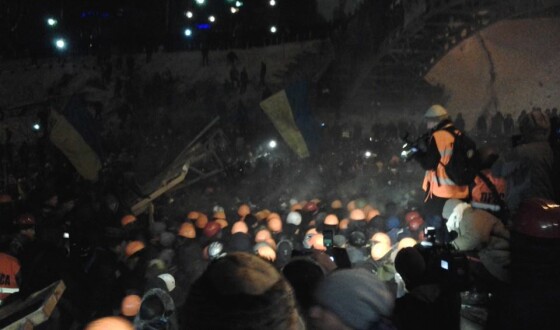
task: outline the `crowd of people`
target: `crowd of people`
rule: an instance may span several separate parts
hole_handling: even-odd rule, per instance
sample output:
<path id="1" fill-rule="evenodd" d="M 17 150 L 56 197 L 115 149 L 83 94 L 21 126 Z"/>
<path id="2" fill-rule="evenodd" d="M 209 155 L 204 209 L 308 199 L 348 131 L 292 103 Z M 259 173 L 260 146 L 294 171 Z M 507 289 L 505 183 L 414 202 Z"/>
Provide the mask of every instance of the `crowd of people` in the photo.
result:
<path id="1" fill-rule="evenodd" d="M 558 303 L 558 230 L 560 216 L 551 142 L 557 138 L 558 120 L 535 109 L 518 124 L 521 135 L 508 155 L 481 147 L 481 170 L 491 177 L 495 189 L 477 190 L 488 181 L 468 184 L 466 190 L 458 188 L 459 195 L 438 195 L 443 189 L 441 163 L 418 159 L 421 165 L 392 158 L 381 165 L 363 160 L 335 165 L 323 171 L 324 190 L 334 186 L 337 173 L 359 172 L 391 187 L 391 181 L 407 181 L 395 189 L 405 194 L 403 187 L 420 186 L 419 176 L 406 168 L 426 168 L 426 198 L 438 198 L 436 207 L 420 194 L 413 194 L 404 202 L 391 201 L 381 204 L 364 185 L 352 196 L 297 194 L 278 204 L 239 202 L 234 198 L 215 205 L 178 205 L 181 216 L 167 211 L 168 203 L 153 203 L 144 214 L 135 214 L 116 198 L 93 185 L 76 184 L 73 190 L 51 185 L 9 190 L 0 195 L 1 306 L 13 304 L 61 279 L 67 288 L 44 329 L 333 329 L 460 329 L 461 303 L 470 298 L 464 291 L 474 292 L 481 298 L 471 303 L 488 307 L 487 329 L 553 328 L 552 312 Z M 425 156 L 434 148 L 440 157 L 437 130 L 452 124 L 444 107 L 431 107 L 425 117 L 434 138 L 425 145 Z M 329 154 L 320 163 L 327 168 Z"/>

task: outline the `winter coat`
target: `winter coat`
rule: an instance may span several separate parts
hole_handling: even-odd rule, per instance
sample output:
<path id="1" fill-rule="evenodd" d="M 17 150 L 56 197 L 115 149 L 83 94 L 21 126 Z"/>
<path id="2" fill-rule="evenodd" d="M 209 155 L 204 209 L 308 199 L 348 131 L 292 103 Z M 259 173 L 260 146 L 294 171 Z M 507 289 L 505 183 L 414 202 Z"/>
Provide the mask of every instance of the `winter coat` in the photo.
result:
<path id="1" fill-rule="evenodd" d="M 471 208 L 467 208 L 464 212 L 457 231 L 458 237 L 451 244 L 460 251 L 477 251 L 481 262 L 492 275 L 503 281 L 509 281 L 509 274 L 506 268 L 510 264 L 509 232 L 498 218 L 485 211 Z"/>

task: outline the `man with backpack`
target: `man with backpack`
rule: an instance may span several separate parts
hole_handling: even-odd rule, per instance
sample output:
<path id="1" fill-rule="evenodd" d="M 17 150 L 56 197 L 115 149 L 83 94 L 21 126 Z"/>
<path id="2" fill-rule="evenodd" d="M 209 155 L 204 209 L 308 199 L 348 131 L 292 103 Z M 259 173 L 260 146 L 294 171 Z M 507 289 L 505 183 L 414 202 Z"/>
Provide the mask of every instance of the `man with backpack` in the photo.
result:
<path id="1" fill-rule="evenodd" d="M 454 126 L 446 109 L 442 106 L 437 104 L 430 107 L 425 114 L 428 129 L 429 133 L 425 142 L 425 148 L 420 147 L 414 158 L 415 158 L 426 171 L 422 186 L 426 193 L 424 210 L 427 217 L 428 225 L 440 228 L 438 238 L 442 241 L 446 236 L 445 226 L 442 226 L 441 212 L 445 203 L 448 199 L 455 199 L 466 200 L 469 194 L 468 186 L 476 174 L 476 166 L 474 162 L 476 147 L 473 142 Z"/>

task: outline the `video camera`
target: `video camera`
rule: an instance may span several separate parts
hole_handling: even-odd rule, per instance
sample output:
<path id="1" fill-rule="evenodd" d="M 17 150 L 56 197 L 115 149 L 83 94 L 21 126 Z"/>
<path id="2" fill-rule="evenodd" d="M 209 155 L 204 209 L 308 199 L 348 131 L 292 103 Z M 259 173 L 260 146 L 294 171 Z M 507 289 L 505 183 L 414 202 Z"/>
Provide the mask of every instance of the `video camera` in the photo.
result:
<path id="1" fill-rule="evenodd" d="M 407 162 L 411 159 L 421 150 L 420 145 L 421 143 L 425 144 L 426 141 L 429 136 L 429 132 L 424 134 L 413 141 L 409 141 L 409 134 L 407 131 L 402 139 L 405 142 L 402 147 L 402 151 L 400 156 L 403 161 Z"/>
<path id="2" fill-rule="evenodd" d="M 427 227 L 425 230 L 426 241 L 421 242 L 419 250 L 424 259 L 426 266 L 426 281 L 429 283 L 435 283 L 443 285 L 444 287 L 459 291 L 466 291 L 471 285 L 469 270 L 469 263 L 466 254 L 457 250 L 450 244 L 443 244 L 436 241 L 436 229 L 433 227 Z"/>

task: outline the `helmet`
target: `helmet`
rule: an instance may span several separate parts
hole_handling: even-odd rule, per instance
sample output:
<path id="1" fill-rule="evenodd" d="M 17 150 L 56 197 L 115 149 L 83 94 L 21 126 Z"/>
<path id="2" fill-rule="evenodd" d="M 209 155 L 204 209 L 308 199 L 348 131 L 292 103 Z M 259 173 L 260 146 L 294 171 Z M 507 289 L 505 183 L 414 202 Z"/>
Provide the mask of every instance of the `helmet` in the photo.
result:
<path id="1" fill-rule="evenodd" d="M 324 224 L 327 225 L 337 226 L 339 223 L 339 221 L 336 215 L 332 214 L 328 214 L 330 215 L 327 215 L 324 221 Z"/>
<path id="2" fill-rule="evenodd" d="M 137 295 L 128 295 L 122 300 L 121 307 L 121 314 L 127 317 L 133 317 L 137 315 L 140 309 L 141 303 L 141 297 Z"/>
<path id="3" fill-rule="evenodd" d="M 539 198 L 532 198 L 523 201 L 520 205 L 512 220 L 512 230 L 524 235 L 540 238 L 560 239 L 560 205 L 552 201 Z"/>
<path id="4" fill-rule="evenodd" d="M 318 205 L 313 202 L 307 202 L 304 206 L 303 204 L 302 210 L 306 212 L 316 212 L 318 208 L 317 206 Z"/>
<path id="5" fill-rule="evenodd" d="M 301 224 L 302 218 L 301 214 L 298 212 L 293 211 L 288 214 L 286 221 L 287 224 L 292 224 L 296 226 L 298 226 Z"/>
<path id="6" fill-rule="evenodd" d="M 0 197 L 0 204 L 3 203 L 9 203 L 13 201 L 11 196 L 7 194 L 1 194 Z"/>
<path id="7" fill-rule="evenodd" d="M 349 238 L 349 243 L 353 246 L 358 247 L 362 247 L 366 245 L 366 237 L 364 233 L 360 231 L 357 230 L 350 233 Z"/>
<path id="8" fill-rule="evenodd" d="M 267 219 L 267 218 L 271 213 L 268 209 L 264 209 L 255 213 L 255 218 L 259 221 L 263 221 L 261 220 Z"/>
<path id="9" fill-rule="evenodd" d="M 373 208 L 368 212 L 367 213 L 366 220 L 369 221 L 370 221 L 375 217 L 381 214 L 378 209 L 374 208 Z"/>
<path id="10" fill-rule="evenodd" d="M 377 261 L 381 259 L 391 250 L 391 246 L 385 242 L 381 242 L 374 245 L 371 250 L 371 256 L 373 260 Z"/>
<path id="11" fill-rule="evenodd" d="M 277 245 L 275 240 L 272 237 L 267 239 L 264 242 L 266 243 L 274 249 L 276 250 Z"/>
<path id="12" fill-rule="evenodd" d="M 245 204 L 241 204 L 243 205 L 240 205 L 237 212 L 240 217 L 242 217 L 242 218 L 251 213 L 251 211 L 249 205 Z"/>
<path id="13" fill-rule="evenodd" d="M 353 211 L 356 207 L 356 203 L 355 201 L 351 201 L 347 204 L 347 208 L 348 212 L 349 212 Z"/>
<path id="14" fill-rule="evenodd" d="M 361 221 L 365 220 L 366 217 L 364 213 L 361 209 L 355 209 L 351 211 L 350 216 L 350 220 L 355 221 Z"/>
<path id="15" fill-rule="evenodd" d="M 413 219 L 417 219 L 418 218 L 422 219 L 422 217 L 419 212 L 415 211 L 411 211 L 405 214 L 405 220 L 408 225 Z"/>
<path id="16" fill-rule="evenodd" d="M 133 215 L 129 215 L 131 214 L 127 215 L 126 215 L 121 218 L 121 224 L 123 227 L 127 225 L 136 221 L 138 219 Z"/>
<path id="17" fill-rule="evenodd" d="M 281 222 L 280 218 L 271 218 L 268 222 L 267 227 L 268 225 L 268 229 L 272 231 L 273 233 L 277 233 L 282 231 L 282 220 Z"/>
<path id="18" fill-rule="evenodd" d="M 158 275 L 158 278 L 162 279 L 165 282 L 167 290 L 170 292 L 174 290 L 176 286 L 175 278 L 171 274 L 167 273 L 162 274 Z"/>
<path id="19" fill-rule="evenodd" d="M 226 216 L 224 211 L 217 211 L 219 212 L 214 212 L 213 217 L 213 219 L 222 219 L 222 220 L 226 219 Z"/>
<path id="20" fill-rule="evenodd" d="M 381 232 L 377 232 L 379 233 L 375 233 L 371 238 L 371 241 L 375 243 L 385 243 L 389 245 L 391 245 L 391 240 L 389 236 L 385 233 Z"/>
<path id="21" fill-rule="evenodd" d="M 320 251 L 326 251 L 326 247 L 324 245 L 324 238 L 322 234 L 316 234 L 312 236 L 309 241 L 309 245 L 314 249 Z"/>
<path id="22" fill-rule="evenodd" d="M 343 219 L 339 221 L 339 229 L 341 230 L 345 230 L 347 229 L 349 224 L 349 220 L 347 219 Z"/>
<path id="23" fill-rule="evenodd" d="M 362 210 L 366 216 L 369 212 L 369 211 L 373 209 L 373 208 L 370 204 L 366 204 L 362 209 Z"/>
<path id="24" fill-rule="evenodd" d="M 22 214 L 16 219 L 15 224 L 18 226 L 34 226 L 36 223 L 35 217 L 31 214 L 29 213 L 24 213 L 26 214 Z"/>
<path id="25" fill-rule="evenodd" d="M 332 201 L 331 206 L 332 209 L 338 209 L 342 208 L 342 203 L 341 201 L 337 199 L 337 200 Z"/>
<path id="26" fill-rule="evenodd" d="M 397 251 L 399 251 L 404 248 L 408 247 L 412 247 L 416 245 L 417 241 L 412 238 L 408 237 L 404 237 L 406 238 L 401 239 L 398 244 L 397 247 Z"/>
<path id="27" fill-rule="evenodd" d="M 231 233 L 234 234 L 241 232 L 242 233 L 247 234 L 249 230 L 247 224 L 243 221 L 240 220 L 240 221 L 235 222 L 232 227 Z"/>
<path id="28" fill-rule="evenodd" d="M 188 219 L 192 221 L 196 221 L 196 218 L 197 220 L 199 216 L 199 212 L 195 211 L 192 211 L 188 213 L 187 218 Z"/>
<path id="29" fill-rule="evenodd" d="M 269 214 L 266 219 L 268 220 L 266 221 L 270 221 L 270 220 L 275 218 L 280 219 L 281 219 L 281 218 L 279 214 L 275 212 L 273 212 Z"/>
<path id="30" fill-rule="evenodd" d="M 367 205 L 367 201 L 364 199 L 362 198 L 360 198 L 355 200 L 355 207 L 361 209 L 362 209 Z"/>
<path id="31" fill-rule="evenodd" d="M 196 232 L 193 224 L 189 222 L 184 222 L 179 229 L 178 234 L 178 235 L 183 237 L 186 238 L 190 238 L 192 239 L 196 237 Z"/>
<path id="32" fill-rule="evenodd" d="M 448 111 L 442 106 L 438 104 L 435 104 L 430 107 L 426 112 L 424 116 L 425 118 L 430 119 L 435 119 L 442 120 L 448 118 Z"/>
<path id="33" fill-rule="evenodd" d="M 274 249 L 271 246 L 264 242 L 263 242 L 256 244 L 254 247 L 254 252 L 260 257 L 273 263 L 276 259 L 276 253 Z"/>
<path id="34" fill-rule="evenodd" d="M 134 330 L 133 325 L 127 320 L 120 317 L 112 316 L 110 317 L 104 317 L 93 321 L 86 326 L 85 330 Z"/>
<path id="35" fill-rule="evenodd" d="M 141 241 L 130 241 L 126 246 L 125 251 L 125 255 L 128 257 L 130 257 L 136 253 L 144 249 L 145 247 L 144 243 Z"/>
<path id="36" fill-rule="evenodd" d="M 222 229 L 227 227 L 229 225 L 227 221 L 224 219 L 218 219 L 214 221 L 219 224 Z"/>
<path id="37" fill-rule="evenodd" d="M 217 259 L 224 255 L 223 251 L 224 247 L 222 243 L 220 242 L 213 242 L 208 245 L 207 249 L 208 257 L 212 260 Z"/>
<path id="38" fill-rule="evenodd" d="M 421 218 L 414 218 L 409 222 L 408 226 L 411 231 L 418 231 L 420 228 L 424 223 L 423 219 Z"/>
<path id="39" fill-rule="evenodd" d="M 207 223 L 203 230 L 204 235 L 209 238 L 214 236 L 218 234 L 221 230 L 222 227 L 216 222 L 215 221 L 211 221 Z"/>
<path id="40" fill-rule="evenodd" d="M 200 229 L 204 229 L 206 226 L 208 222 L 208 218 L 205 214 L 201 213 L 199 213 L 199 215 L 195 222 L 195 224 L 196 228 Z"/>
<path id="41" fill-rule="evenodd" d="M 256 232 L 255 238 L 255 242 L 262 242 L 272 237 L 270 231 L 267 229 L 260 229 L 260 230 Z"/>
<path id="42" fill-rule="evenodd" d="M 302 205 L 301 205 L 298 203 L 295 204 L 290 207 L 290 211 L 297 211 L 302 210 Z"/>
<path id="43" fill-rule="evenodd" d="M 391 229 L 398 228 L 400 225 L 400 221 L 397 216 L 392 216 L 388 218 L 386 222 L 386 226 L 389 230 Z"/>

